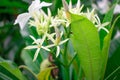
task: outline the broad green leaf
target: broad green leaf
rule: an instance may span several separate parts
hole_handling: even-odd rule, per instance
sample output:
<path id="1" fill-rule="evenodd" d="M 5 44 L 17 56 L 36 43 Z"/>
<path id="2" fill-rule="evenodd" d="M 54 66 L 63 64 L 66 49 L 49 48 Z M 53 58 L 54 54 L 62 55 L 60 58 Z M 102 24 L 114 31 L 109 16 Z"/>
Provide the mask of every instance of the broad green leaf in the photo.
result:
<path id="1" fill-rule="evenodd" d="M 16 65 L 9 61 L 0 61 L 0 78 L 5 79 L 3 80 L 8 80 L 6 79 L 11 80 L 27 80 L 25 78 L 17 67 L 18 66 L 14 66 Z"/>
<path id="2" fill-rule="evenodd" d="M 51 71 L 53 68 L 54 67 L 51 67 L 47 68 L 41 71 L 40 72 L 37 77 L 38 77 L 38 80 L 49 80 L 50 75 Z"/>
<path id="3" fill-rule="evenodd" d="M 109 34 L 106 35 L 108 36 L 105 36 L 103 44 L 102 55 L 103 62 L 102 65 L 102 70 L 101 75 L 102 73 L 102 79 L 104 76 L 105 71 L 108 58 L 108 56 L 110 44 L 111 37 L 113 30 L 114 27 L 116 22 L 120 17 L 119 15 L 115 20 L 110 30 Z"/>
<path id="4" fill-rule="evenodd" d="M 86 18 L 81 16 L 77 16 L 77 17 L 73 15 L 72 14 L 71 21 L 72 21 L 71 26 L 71 30 L 73 34 L 71 35 L 71 39 L 75 50 L 78 54 L 78 56 L 80 60 L 81 67 L 82 67 L 86 77 L 86 80 L 98 80 L 100 79 L 101 63 L 101 58 L 100 60 L 101 56 L 100 45 L 99 37 L 97 29 L 91 21 L 90 21 Z M 73 17 L 74 19 L 72 22 Z"/>

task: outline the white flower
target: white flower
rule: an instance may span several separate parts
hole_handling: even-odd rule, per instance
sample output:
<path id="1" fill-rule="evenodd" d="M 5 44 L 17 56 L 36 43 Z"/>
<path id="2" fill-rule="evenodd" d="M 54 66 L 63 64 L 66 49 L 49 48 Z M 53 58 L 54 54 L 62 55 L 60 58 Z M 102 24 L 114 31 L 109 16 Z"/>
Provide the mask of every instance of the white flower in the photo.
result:
<path id="1" fill-rule="evenodd" d="M 98 31 L 100 31 L 102 29 L 108 33 L 109 33 L 109 30 L 106 28 L 105 27 L 110 23 L 108 22 L 104 22 L 106 23 L 95 25 L 98 27 Z"/>
<path id="2" fill-rule="evenodd" d="M 67 17 L 66 14 L 66 13 L 62 7 L 59 11 L 58 9 L 58 15 L 57 16 L 61 21 L 61 23 L 67 27 L 69 26 L 70 22 Z M 53 23 L 54 23 L 54 22 L 53 21 Z"/>
<path id="3" fill-rule="evenodd" d="M 39 35 L 44 34 L 47 32 L 50 26 L 49 27 L 51 20 L 51 12 L 49 8 L 48 9 L 48 15 L 43 11 L 41 9 L 41 14 L 39 15 L 35 15 L 34 19 L 30 20 L 28 24 L 30 24 L 30 26 L 32 26 L 36 27 L 37 32 Z"/>
<path id="4" fill-rule="evenodd" d="M 108 33 L 109 33 L 109 29 L 108 31 L 105 27 L 110 23 L 108 22 L 106 22 L 102 24 L 100 21 L 99 17 L 97 15 L 96 17 L 96 23 L 98 24 L 94 25 L 98 28 L 98 32 L 99 31 L 102 29 Z"/>
<path id="5" fill-rule="evenodd" d="M 84 6 L 83 4 L 81 7 L 80 2 L 80 0 L 78 0 L 76 6 L 73 7 L 72 5 L 72 1 L 70 0 L 69 5 L 66 5 L 68 4 L 64 1 L 66 0 L 62 0 L 63 2 L 64 10 L 62 7 L 61 10 L 58 11 L 58 17 L 63 20 L 64 20 L 66 21 L 62 24 L 66 24 L 66 27 L 68 27 L 70 23 L 71 23 L 69 19 L 70 17 L 68 11 L 74 14 L 81 15 L 83 13 L 81 11 Z"/>
<path id="6" fill-rule="evenodd" d="M 16 19 L 14 24 L 20 23 L 19 24 L 21 29 L 23 29 L 28 20 L 32 17 L 34 17 L 35 14 L 40 14 L 39 8 L 40 10 L 43 6 L 44 7 L 52 5 L 51 3 L 41 2 L 40 4 L 40 0 L 36 0 L 31 2 L 33 3 L 29 6 L 28 11 L 27 13 L 23 13 L 19 15 L 18 15 L 17 19 Z"/>
<path id="7" fill-rule="evenodd" d="M 87 12 L 82 14 L 83 15 L 91 21 L 92 21 L 93 24 L 97 23 L 96 20 L 97 13 L 96 15 L 95 13 L 95 9 L 92 9 L 91 13 L 90 11 L 87 7 Z"/>
<path id="8" fill-rule="evenodd" d="M 59 9 L 58 14 L 59 14 L 61 19 L 66 20 L 66 23 L 69 24 L 71 23 L 69 19 L 68 21 L 69 17 L 69 15 L 68 11 L 74 14 L 75 14 L 79 15 L 84 16 L 92 22 L 98 29 L 99 32 L 101 29 L 102 29 L 106 31 L 108 33 L 110 32 L 104 27 L 106 26 L 110 23 L 108 22 L 101 24 L 100 20 L 97 14 L 95 14 L 95 10 L 94 8 L 91 12 L 88 8 L 86 13 L 81 12 L 81 11 L 84 6 L 82 6 L 84 5 L 80 6 L 80 0 L 78 0 L 78 1 L 75 7 L 72 7 L 72 1 L 70 0 L 69 7 L 67 4 L 65 1 L 66 0 L 61 0 L 63 1 L 63 5 L 65 9 L 66 10 L 61 9 L 61 12 Z"/>
<path id="9" fill-rule="evenodd" d="M 70 39 L 66 39 L 62 41 L 60 41 L 60 40 L 63 34 L 63 32 L 61 32 L 60 36 L 55 33 L 51 34 L 47 34 L 47 37 L 54 43 L 45 47 L 50 48 L 56 46 L 57 47 L 56 56 L 57 58 L 59 56 L 60 50 L 60 45 L 61 45 L 68 41 Z M 59 38 L 56 37 L 55 39 L 53 38 L 54 36 L 55 35 L 59 36 Z"/>
<path id="10" fill-rule="evenodd" d="M 50 27 L 56 27 L 60 25 L 61 24 L 67 22 L 64 20 L 60 19 L 56 16 L 55 18 L 51 18 L 51 23 Z"/>
<path id="11" fill-rule="evenodd" d="M 84 6 L 83 4 L 81 7 L 80 0 L 77 1 L 76 7 L 73 7 L 72 5 L 72 1 L 70 0 L 69 4 L 69 8 L 68 6 L 70 12 L 74 14 L 76 14 L 80 15 L 81 13 L 81 11 Z"/>
<path id="12" fill-rule="evenodd" d="M 32 43 L 37 45 L 33 45 L 25 47 L 25 49 L 37 49 L 35 53 L 33 61 L 35 61 L 38 55 L 38 53 L 39 53 L 41 48 L 47 51 L 50 51 L 50 49 L 46 48 L 48 47 L 42 46 L 44 41 L 46 37 L 46 35 L 44 35 L 42 39 L 36 39 L 32 36 L 30 34 L 30 37 L 35 41 Z"/>

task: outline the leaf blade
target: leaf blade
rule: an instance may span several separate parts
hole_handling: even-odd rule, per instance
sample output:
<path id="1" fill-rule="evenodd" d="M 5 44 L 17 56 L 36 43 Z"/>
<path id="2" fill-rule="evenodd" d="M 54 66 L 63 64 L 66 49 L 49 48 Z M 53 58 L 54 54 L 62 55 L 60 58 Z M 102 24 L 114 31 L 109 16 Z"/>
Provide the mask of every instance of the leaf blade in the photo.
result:
<path id="1" fill-rule="evenodd" d="M 72 37 L 71 35 L 71 40 L 73 44 L 74 48 L 77 52 L 80 59 L 80 63 L 82 67 L 85 74 L 87 80 L 99 80 L 100 78 L 100 72 L 101 68 L 100 64 L 101 64 L 100 60 L 101 62 L 100 57 L 101 57 L 100 53 L 101 53 L 100 49 L 100 45 L 99 36 L 97 30 L 93 24 L 87 19 L 81 16 L 78 16 L 78 20 L 76 17 L 76 19 L 74 19 L 78 21 L 74 21 L 71 23 L 71 29 L 73 33 Z M 72 16 L 74 16 L 73 14 Z"/>

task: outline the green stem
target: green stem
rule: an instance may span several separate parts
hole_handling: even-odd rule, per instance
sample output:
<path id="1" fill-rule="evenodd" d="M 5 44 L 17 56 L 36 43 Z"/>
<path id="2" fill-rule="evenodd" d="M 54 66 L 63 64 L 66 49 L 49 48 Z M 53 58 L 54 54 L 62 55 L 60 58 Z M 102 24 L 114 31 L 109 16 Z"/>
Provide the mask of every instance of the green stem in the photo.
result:
<path id="1" fill-rule="evenodd" d="M 72 59 L 68 65 L 69 68 L 70 66 L 76 57 L 77 55 L 77 54 L 76 52 Z"/>
<path id="2" fill-rule="evenodd" d="M 65 66 L 65 64 L 58 59 L 60 58 L 55 58 L 56 61 L 60 63 L 64 68 Z M 56 55 L 54 53 L 54 48 L 53 51 L 49 52 L 54 56 L 52 57 L 56 57 Z"/>
<path id="3" fill-rule="evenodd" d="M 69 77 L 70 79 L 69 72 L 69 66 L 68 62 L 69 64 L 68 59 L 68 53 L 67 55 L 68 51 L 67 53 L 68 46 L 68 42 L 66 42 L 64 50 L 63 59 L 64 57 L 64 63 L 66 66 L 65 65 L 66 75 L 66 80 L 70 80 Z M 64 27 L 66 31 L 67 35 L 67 38 L 71 37 L 70 36 L 70 28 L 67 32 L 67 28 L 65 27 Z"/>

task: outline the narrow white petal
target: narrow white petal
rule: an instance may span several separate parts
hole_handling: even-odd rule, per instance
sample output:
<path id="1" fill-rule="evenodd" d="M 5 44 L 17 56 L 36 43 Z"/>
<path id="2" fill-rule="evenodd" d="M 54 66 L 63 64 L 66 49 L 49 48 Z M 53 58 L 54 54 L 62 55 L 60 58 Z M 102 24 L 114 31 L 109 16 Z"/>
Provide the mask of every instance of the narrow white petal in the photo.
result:
<path id="1" fill-rule="evenodd" d="M 34 46 L 28 46 L 23 49 L 34 49 L 39 47 L 36 45 L 32 45 Z"/>
<path id="2" fill-rule="evenodd" d="M 45 34 L 42 39 L 41 42 L 41 46 L 46 38 L 46 34 Z"/>
<path id="3" fill-rule="evenodd" d="M 38 48 L 35 53 L 34 57 L 33 62 L 37 59 L 39 51 L 40 51 L 40 48 Z"/>
<path id="4" fill-rule="evenodd" d="M 56 44 L 52 44 L 45 47 L 49 48 L 56 46 L 54 45 Z"/>
<path id="5" fill-rule="evenodd" d="M 69 8 L 71 11 L 72 7 L 72 1 L 70 0 L 69 4 Z"/>
<path id="6" fill-rule="evenodd" d="M 35 41 L 37 40 L 31 35 L 30 34 L 30 38 L 31 38 Z"/>
<path id="7" fill-rule="evenodd" d="M 80 0 L 78 0 L 77 3 L 76 7 L 77 7 L 78 10 L 80 7 Z"/>
<path id="8" fill-rule="evenodd" d="M 35 44 L 39 45 L 40 44 L 42 40 L 40 39 L 38 39 L 31 44 Z"/>
<path id="9" fill-rule="evenodd" d="M 110 22 L 106 22 L 102 24 L 101 27 L 104 27 L 108 25 L 109 23 Z"/>
<path id="10" fill-rule="evenodd" d="M 61 45 L 68 41 L 70 39 L 66 39 L 62 41 L 58 44 Z"/>
<path id="11" fill-rule="evenodd" d="M 87 13 L 90 13 L 90 11 L 87 7 Z"/>
<path id="12" fill-rule="evenodd" d="M 47 51 L 49 51 L 51 50 L 46 47 L 42 46 L 40 47 Z"/>
<path id="13" fill-rule="evenodd" d="M 57 48 L 56 57 L 58 57 L 60 52 L 60 47 L 58 45 Z"/>
<path id="14" fill-rule="evenodd" d="M 35 44 L 35 42 L 38 46 L 39 44 L 41 40 L 42 39 L 38 39 L 36 40 L 31 34 L 30 37 L 31 38 L 35 41 L 31 44 Z"/>
<path id="15" fill-rule="evenodd" d="M 102 29 L 106 31 L 108 33 L 110 32 L 104 27 L 99 27 L 98 30 L 99 31 Z"/>
<path id="16" fill-rule="evenodd" d="M 25 26 L 30 17 L 31 17 L 29 13 L 23 13 L 19 15 L 18 15 L 17 19 L 16 19 L 14 24 L 18 24 L 17 23 L 19 24 L 21 29 L 23 29 Z"/>
<path id="17" fill-rule="evenodd" d="M 99 15 L 95 15 L 96 19 L 96 21 L 98 25 L 101 24 L 100 20 L 98 16 Z"/>
<path id="18" fill-rule="evenodd" d="M 44 14 L 45 19 L 46 18 L 48 17 L 46 13 L 41 9 L 40 11 L 43 16 Z"/>
<path id="19" fill-rule="evenodd" d="M 51 37 L 54 37 L 56 33 L 53 33 L 52 32 Z"/>
<path id="20" fill-rule="evenodd" d="M 83 10 L 84 5 L 83 5 L 79 8 L 79 12 L 81 12 L 82 8 Z"/>
<path id="21" fill-rule="evenodd" d="M 102 27 L 101 29 L 105 30 L 108 34 L 109 32 L 106 28 Z"/>
<path id="22" fill-rule="evenodd" d="M 48 16 L 51 17 L 51 12 L 49 8 L 47 10 L 48 12 Z"/>
<path id="23" fill-rule="evenodd" d="M 54 44 L 55 42 L 56 41 L 52 38 L 54 37 L 49 34 L 46 34 L 49 40 L 51 40 Z"/>
<path id="24" fill-rule="evenodd" d="M 63 30 L 60 34 L 60 36 L 61 38 L 63 34 Z"/>

